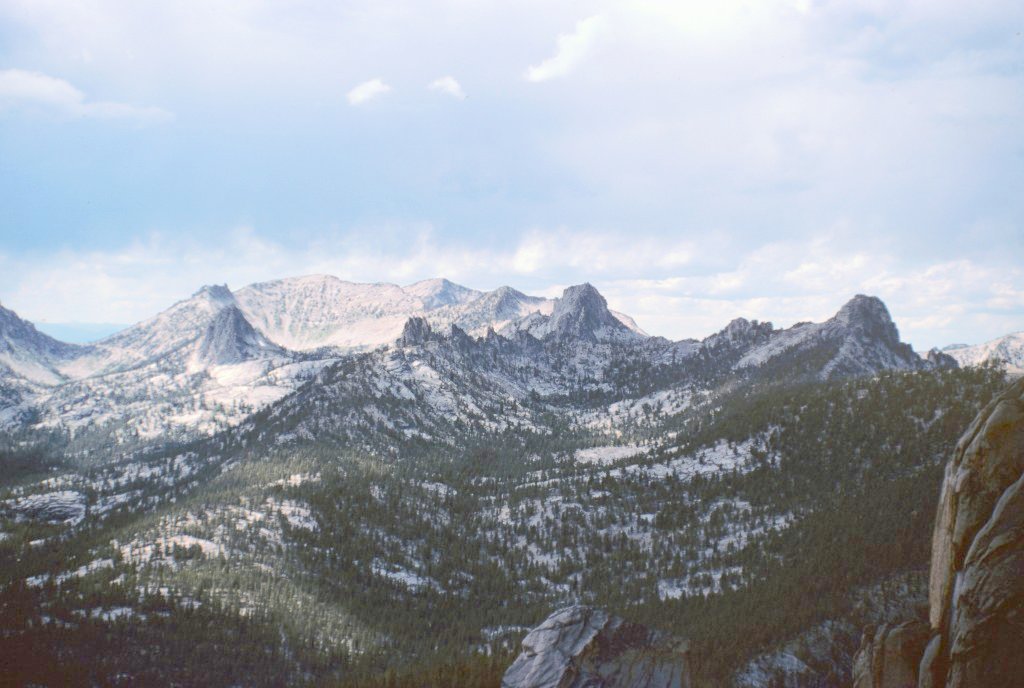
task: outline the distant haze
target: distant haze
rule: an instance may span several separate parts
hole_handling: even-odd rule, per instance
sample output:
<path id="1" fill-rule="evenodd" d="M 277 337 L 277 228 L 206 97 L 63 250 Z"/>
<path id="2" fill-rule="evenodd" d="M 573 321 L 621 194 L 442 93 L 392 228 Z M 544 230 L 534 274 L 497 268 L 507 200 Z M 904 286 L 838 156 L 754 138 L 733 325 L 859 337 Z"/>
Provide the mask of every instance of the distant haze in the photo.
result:
<path id="1" fill-rule="evenodd" d="M 93 323 L 45 323 L 36 322 L 34 324 L 38 330 L 59 340 L 72 343 L 88 343 L 96 341 L 125 328 L 127 324 Z"/>

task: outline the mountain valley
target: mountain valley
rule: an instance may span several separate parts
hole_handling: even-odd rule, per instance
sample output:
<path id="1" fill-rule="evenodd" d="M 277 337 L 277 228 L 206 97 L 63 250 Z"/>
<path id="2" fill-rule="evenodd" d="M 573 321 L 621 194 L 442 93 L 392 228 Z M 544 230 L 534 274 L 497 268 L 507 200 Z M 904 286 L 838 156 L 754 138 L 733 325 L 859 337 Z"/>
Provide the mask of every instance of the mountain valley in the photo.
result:
<path id="1" fill-rule="evenodd" d="M 738 318 L 706 339 L 674 341 L 646 334 L 588 283 L 567 288 L 559 299 L 534 298 L 507 287 L 484 293 L 437 279 L 409 285 L 360 285 L 317 275 L 252 285 L 236 291 L 208 286 L 151 319 L 91 345 L 67 345 L 41 334 L 10 310 L 0 310 L 0 644 L 19 683 L 270 685 L 497 685 L 527 631 L 564 606 L 590 604 L 688 640 L 699 685 L 849 685 L 861 628 L 922 612 L 932 524 L 945 463 L 963 430 L 1017 369 L 1007 346 L 917 354 L 904 342 L 882 301 L 856 295 L 829 320 L 783 328 Z"/>

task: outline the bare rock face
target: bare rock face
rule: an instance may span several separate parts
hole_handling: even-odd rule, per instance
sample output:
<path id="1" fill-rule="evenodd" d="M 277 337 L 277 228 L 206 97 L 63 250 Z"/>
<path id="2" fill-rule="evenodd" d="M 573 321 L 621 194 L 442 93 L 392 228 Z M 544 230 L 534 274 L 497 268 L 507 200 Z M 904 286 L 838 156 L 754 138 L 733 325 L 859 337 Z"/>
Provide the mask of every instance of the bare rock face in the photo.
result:
<path id="1" fill-rule="evenodd" d="M 921 664 L 920 688 L 965 688 L 969 686 L 1003 687 L 1020 686 L 1024 680 L 1024 379 L 1017 381 L 980 413 L 958 444 L 955 455 L 947 465 L 933 538 L 930 590 L 930 620 L 933 636 Z"/>
<path id="2" fill-rule="evenodd" d="M 397 343 L 401 346 L 417 346 L 425 344 L 430 341 L 439 339 L 439 336 L 434 332 L 425 318 L 416 316 L 408 319 L 404 325 L 402 334 Z"/>
<path id="3" fill-rule="evenodd" d="M 955 593 L 950 624 L 950 661 L 946 687 L 1018 685 L 1024 680 L 1024 474 L 1000 498 L 990 518 L 974 540 L 965 560 Z"/>
<path id="4" fill-rule="evenodd" d="M 197 352 L 198 359 L 208 365 L 220 365 L 235 364 L 258 358 L 268 353 L 279 352 L 279 348 L 272 344 L 256 331 L 237 307 L 232 304 L 221 309 L 211 321 L 199 342 Z"/>
<path id="5" fill-rule="evenodd" d="M 690 688 L 691 684 L 687 642 L 611 615 L 603 610 L 582 606 L 573 606 L 556 612 L 523 638 L 522 652 L 506 673 L 501 688 Z"/>
<path id="6" fill-rule="evenodd" d="M 853 676 L 853 688 L 912 688 L 918 684 L 918 665 L 930 635 L 929 625 L 921 621 L 909 621 L 896 625 L 884 624 L 876 629 L 869 627 L 865 630 L 860 649 L 854 659 Z"/>
<path id="7" fill-rule="evenodd" d="M 67 490 L 39 494 L 35 494 L 4 502 L 0 502 L 0 513 L 6 511 L 13 512 L 14 517 L 50 523 L 62 523 L 75 525 L 84 519 L 86 512 L 86 496 L 80 492 Z"/>

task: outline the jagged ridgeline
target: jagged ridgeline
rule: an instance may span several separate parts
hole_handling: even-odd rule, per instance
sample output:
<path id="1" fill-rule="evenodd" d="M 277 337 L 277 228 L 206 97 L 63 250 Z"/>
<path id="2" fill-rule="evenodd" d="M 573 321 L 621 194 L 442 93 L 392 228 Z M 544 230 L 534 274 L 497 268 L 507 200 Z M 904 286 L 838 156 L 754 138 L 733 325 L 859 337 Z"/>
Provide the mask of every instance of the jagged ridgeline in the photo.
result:
<path id="1" fill-rule="evenodd" d="M 943 461 L 972 417 L 1004 384 L 1004 371 L 992 366 L 963 368 L 938 351 L 922 359 L 903 343 L 882 301 L 856 296 L 830 320 L 783 329 L 740 319 L 702 341 L 650 337 L 588 285 L 568 288 L 560 299 L 532 298 L 509 288 L 480 293 L 439 279 L 399 288 L 312 277 L 254 285 L 238 291 L 211 286 L 144 323 L 89 346 L 61 345 L 5 309 L 0 314 L 0 423 L 0 653 L 15 684 L 374 685 L 497 685 L 526 631 L 571 603 L 593 605 L 690 641 L 697 680 L 722 685 L 783 671 L 773 654 L 815 629 L 828 628 L 829 658 L 802 657 L 809 674 L 850 671 L 862 621 L 882 607 L 895 579 L 912 589 L 924 570 Z"/>

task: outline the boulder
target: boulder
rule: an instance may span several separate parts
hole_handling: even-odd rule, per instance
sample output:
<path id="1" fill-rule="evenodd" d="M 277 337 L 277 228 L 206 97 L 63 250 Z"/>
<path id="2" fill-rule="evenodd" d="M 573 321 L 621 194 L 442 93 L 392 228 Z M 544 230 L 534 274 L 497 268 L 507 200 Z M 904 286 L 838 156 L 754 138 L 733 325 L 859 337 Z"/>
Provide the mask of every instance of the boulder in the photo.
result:
<path id="1" fill-rule="evenodd" d="M 540 625 L 529 632 L 522 642 L 522 652 L 504 675 L 501 688 L 690 688 L 691 682 L 687 642 L 612 615 L 602 610 L 584 606 L 573 606 L 555 612 Z"/>

